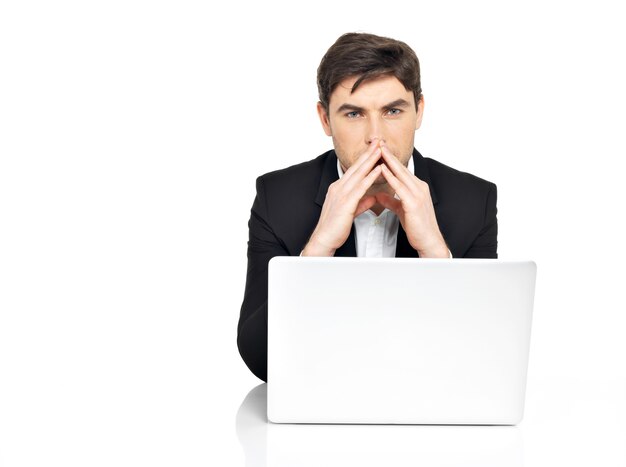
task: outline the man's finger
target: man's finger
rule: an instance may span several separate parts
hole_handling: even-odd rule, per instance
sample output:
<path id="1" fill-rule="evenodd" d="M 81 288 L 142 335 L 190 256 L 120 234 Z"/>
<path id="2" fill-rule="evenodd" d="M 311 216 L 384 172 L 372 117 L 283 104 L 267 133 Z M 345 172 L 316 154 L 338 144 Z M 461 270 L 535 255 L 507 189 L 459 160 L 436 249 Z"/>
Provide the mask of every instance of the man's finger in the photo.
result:
<path id="1" fill-rule="evenodd" d="M 345 182 L 355 175 L 359 175 L 363 178 L 368 173 L 375 164 L 377 160 L 379 160 L 381 156 L 381 150 L 378 144 L 378 140 L 374 139 L 367 150 L 347 169 L 342 178 L 345 178 Z"/>
<path id="2" fill-rule="evenodd" d="M 406 203 L 410 199 L 413 197 L 412 193 L 408 190 L 407 186 L 398 179 L 385 164 L 381 165 L 383 175 L 391 187 L 393 188 L 400 198 L 402 202 Z"/>
<path id="3" fill-rule="evenodd" d="M 382 153 L 381 148 L 377 148 L 360 166 L 356 168 L 351 177 L 346 183 L 350 190 L 355 186 L 362 180 L 368 176 L 376 166 L 377 161 L 381 159 Z"/>
<path id="4" fill-rule="evenodd" d="M 381 174 L 382 170 L 382 165 L 374 167 L 365 177 L 364 179 L 359 182 L 356 188 L 358 191 L 362 190 L 363 195 L 371 186 Z"/>
<path id="5" fill-rule="evenodd" d="M 352 188 L 349 192 L 349 199 L 360 199 L 364 196 L 367 191 L 373 184 L 380 175 L 382 170 L 381 166 L 376 166 L 368 175 Z"/>
<path id="6" fill-rule="evenodd" d="M 414 191 L 415 175 L 410 172 L 391 152 L 387 146 L 383 143 L 381 145 L 382 155 L 386 165 L 398 180 L 407 186 L 408 189 L 416 195 L 419 194 Z"/>
<path id="7" fill-rule="evenodd" d="M 377 198 L 374 196 L 369 195 L 364 197 L 360 200 L 354 215 L 356 217 L 358 216 L 372 207 L 376 202 Z"/>
<path id="8" fill-rule="evenodd" d="M 402 205 L 401 201 L 393 197 L 388 194 L 383 192 L 380 192 L 375 195 L 377 201 L 385 208 L 389 209 L 397 215 L 401 213 L 402 209 Z"/>

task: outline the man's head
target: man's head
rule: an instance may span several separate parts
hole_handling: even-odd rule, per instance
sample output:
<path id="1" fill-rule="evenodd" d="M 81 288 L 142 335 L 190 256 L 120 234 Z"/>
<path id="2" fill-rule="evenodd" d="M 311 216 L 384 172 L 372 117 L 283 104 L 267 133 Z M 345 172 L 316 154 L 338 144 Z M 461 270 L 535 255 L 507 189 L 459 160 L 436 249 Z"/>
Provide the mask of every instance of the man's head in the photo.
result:
<path id="1" fill-rule="evenodd" d="M 370 34 L 349 33 L 341 36 L 329 49 L 319 65 L 317 78 L 319 94 L 318 112 L 326 134 L 332 137 L 337 155 L 344 169 L 349 168 L 359 155 L 364 152 L 374 138 L 382 139 L 405 166 L 412 153 L 415 130 L 420 127 L 423 110 L 423 99 L 421 90 L 419 62 L 413 50 L 403 42 Z"/>

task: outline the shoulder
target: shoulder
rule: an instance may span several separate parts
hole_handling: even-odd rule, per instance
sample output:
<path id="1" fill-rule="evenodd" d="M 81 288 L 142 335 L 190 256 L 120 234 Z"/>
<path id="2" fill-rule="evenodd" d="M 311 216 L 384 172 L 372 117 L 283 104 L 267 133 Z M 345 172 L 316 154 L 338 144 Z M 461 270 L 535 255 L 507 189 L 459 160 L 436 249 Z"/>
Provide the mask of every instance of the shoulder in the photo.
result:
<path id="1" fill-rule="evenodd" d="M 491 191 L 496 192 L 496 186 L 494 183 L 469 173 L 458 170 L 431 158 L 424 158 L 428 168 L 430 178 L 438 197 L 451 197 L 455 198 L 459 197 L 476 196 L 483 198 L 487 196 Z"/>
<path id="2" fill-rule="evenodd" d="M 333 151 L 331 150 L 311 160 L 293 165 L 285 168 L 269 172 L 262 175 L 257 178 L 257 190 L 261 186 L 267 196 L 278 195 L 284 196 L 285 193 L 289 193 L 293 196 L 297 196 L 300 193 L 307 193 L 316 192 L 319 186 L 320 178 L 329 158 L 334 157 Z"/>
<path id="3" fill-rule="evenodd" d="M 321 208 L 316 201 L 321 183 L 334 175 L 332 165 L 336 163 L 336 157 L 333 151 L 329 151 L 312 160 L 267 173 L 258 177 L 256 186 L 257 194 L 252 210 L 258 217 L 262 218 L 265 226 L 272 231 L 273 235 L 281 241 L 287 251 L 292 255 L 298 255 L 306 243 L 318 220 Z M 334 177 L 338 176 L 335 164 Z"/>

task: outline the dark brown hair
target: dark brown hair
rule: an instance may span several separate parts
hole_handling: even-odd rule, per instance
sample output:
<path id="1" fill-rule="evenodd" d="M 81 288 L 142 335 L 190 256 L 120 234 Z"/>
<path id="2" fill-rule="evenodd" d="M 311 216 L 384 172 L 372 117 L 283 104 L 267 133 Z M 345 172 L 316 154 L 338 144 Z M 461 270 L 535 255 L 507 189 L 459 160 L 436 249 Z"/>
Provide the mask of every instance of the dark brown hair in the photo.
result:
<path id="1" fill-rule="evenodd" d="M 405 43 L 394 39 L 363 33 L 346 33 L 340 37 L 328 50 L 322 59 L 317 71 L 317 82 L 320 101 L 328 114 L 330 96 L 338 84 L 345 79 L 351 77 L 358 77 L 350 92 L 354 92 L 363 81 L 386 75 L 393 75 L 401 82 L 408 91 L 412 91 L 414 95 L 416 110 L 422 93 L 421 86 L 419 61 L 414 51 Z"/>

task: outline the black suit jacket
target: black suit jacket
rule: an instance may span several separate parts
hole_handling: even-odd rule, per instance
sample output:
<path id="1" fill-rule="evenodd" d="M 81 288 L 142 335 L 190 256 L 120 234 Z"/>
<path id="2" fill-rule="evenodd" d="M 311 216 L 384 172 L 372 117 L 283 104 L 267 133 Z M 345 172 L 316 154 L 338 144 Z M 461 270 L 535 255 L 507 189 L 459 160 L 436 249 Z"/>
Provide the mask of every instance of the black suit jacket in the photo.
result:
<path id="1" fill-rule="evenodd" d="M 256 181 L 256 193 L 249 222 L 248 261 L 246 285 L 238 326 L 237 344 L 243 360 L 256 376 L 265 381 L 267 377 L 267 306 L 268 262 L 273 256 L 299 256 L 317 224 L 329 185 L 338 179 L 336 153 L 331 150 L 313 160 L 260 176 Z M 454 258 L 497 258 L 496 185 L 470 174 L 461 172 L 421 155 L 414 148 L 413 155 L 415 175 L 428 184 L 440 230 Z M 408 241 L 401 224 L 398 230 L 396 257 L 419 257 Z M 356 256 L 354 226 L 348 239 L 336 252 L 335 256 Z"/>

